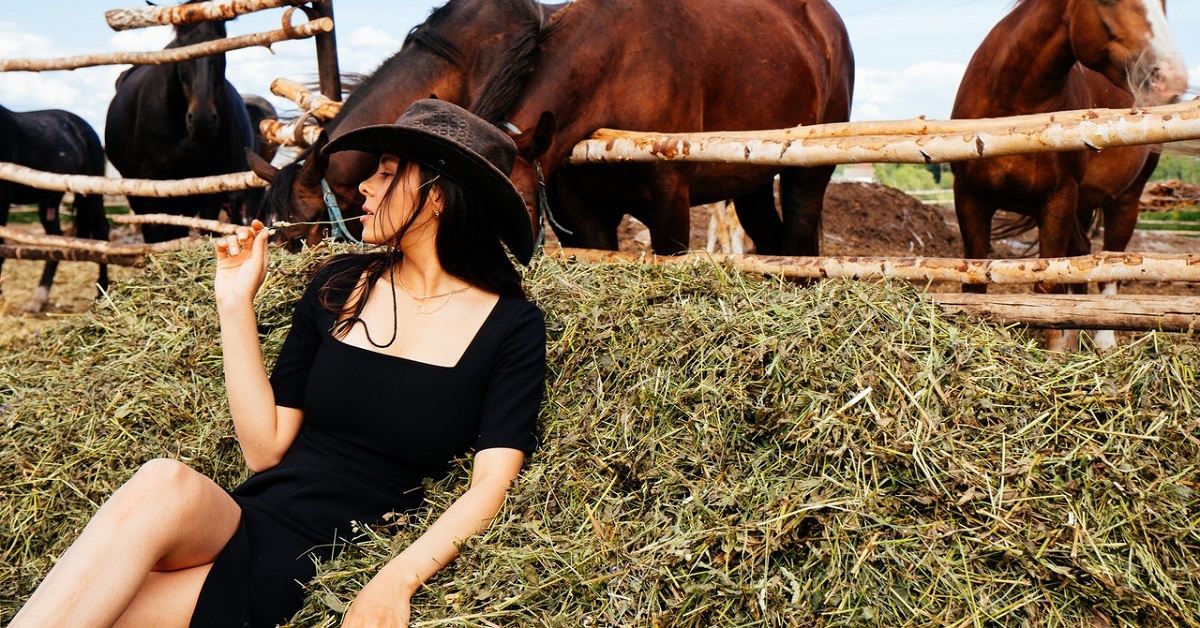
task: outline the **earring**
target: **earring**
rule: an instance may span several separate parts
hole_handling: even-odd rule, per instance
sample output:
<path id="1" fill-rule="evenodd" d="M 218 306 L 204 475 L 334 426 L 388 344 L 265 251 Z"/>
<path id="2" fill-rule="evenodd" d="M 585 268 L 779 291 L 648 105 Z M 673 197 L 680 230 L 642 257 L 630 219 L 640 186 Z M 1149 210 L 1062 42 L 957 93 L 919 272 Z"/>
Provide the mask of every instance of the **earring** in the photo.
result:
<path id="1" fill-rule="evenodd" d="M 433 213 L 434 217 L 436 218 L 440 218 L 441 214 L 441 211 L 435 210 Z"/>

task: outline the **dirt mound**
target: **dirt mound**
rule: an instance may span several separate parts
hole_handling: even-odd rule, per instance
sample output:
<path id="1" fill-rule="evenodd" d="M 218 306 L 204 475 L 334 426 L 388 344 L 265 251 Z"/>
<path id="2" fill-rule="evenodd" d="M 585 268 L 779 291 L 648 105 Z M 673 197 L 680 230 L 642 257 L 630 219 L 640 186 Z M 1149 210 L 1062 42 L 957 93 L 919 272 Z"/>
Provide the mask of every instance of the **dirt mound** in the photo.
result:
<path id="1" fill-rule="evenodd" d="M 896 256 L 953 257 L 961 255 L 961 246 L 957 231 L 948 225 L 936 208 L 893 188 L 878 184 L 855 182 L 834 182 L 827 189 L 822 217 L 823 229 L 822 255 Z"/>

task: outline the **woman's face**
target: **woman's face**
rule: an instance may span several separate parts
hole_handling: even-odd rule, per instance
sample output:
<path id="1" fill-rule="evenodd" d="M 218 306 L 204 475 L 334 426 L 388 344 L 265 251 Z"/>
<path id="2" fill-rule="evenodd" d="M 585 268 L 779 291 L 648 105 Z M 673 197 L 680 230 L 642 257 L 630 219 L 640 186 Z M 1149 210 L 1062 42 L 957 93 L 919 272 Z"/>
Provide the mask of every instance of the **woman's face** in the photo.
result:
<path id="1" fill-rule="evenodd" d="M 415 163 L 402 161 L 395 156 L 384 154 L 380 159 L 375 173 L 359 185 L 360 192 L 364 195 L 363 214 L 360 218 L 363 229 L 363 241 L 370 244 L 397 244 L 396 237 L 412 217 L 420 198 L 420 172 Z M 432 190 L 429 200 L 403 237 L 404 243 L 425 233 L 429 238 L 435 232 L 437 197 Z"/>

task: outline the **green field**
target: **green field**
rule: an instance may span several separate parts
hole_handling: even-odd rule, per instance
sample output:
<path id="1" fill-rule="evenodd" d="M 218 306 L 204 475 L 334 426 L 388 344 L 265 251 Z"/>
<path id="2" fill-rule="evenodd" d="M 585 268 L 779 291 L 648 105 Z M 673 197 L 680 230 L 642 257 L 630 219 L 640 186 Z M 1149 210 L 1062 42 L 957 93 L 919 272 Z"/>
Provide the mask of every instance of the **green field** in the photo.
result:
<path id="1" fill-rule="evenodd" d="M 1200 209 L 1194 206 L 1188 209 L 1159 212 L 1144 212 L 1139 215 L 1138 229 L 1150 231 L 1195 232 L 1195 236 L 1200 236 Z M 1182 235 L 1191 235 L 1187 232 Z"/>
<path id="2" fill-rule="evenodd" d="M 29 206 L 22 205 L 18 206 L 13 206 L 10 210 L 8 224 L 37 224 L 39 220 L 36 206 Z M 106 215 L 129 214 L 130 210 L 128 206 L 123 204 L 105 204 Z M 73 219 L 73 213 L 69 206 L 62 213 L 60 218 L 63 224 L 69 224 Z"/>

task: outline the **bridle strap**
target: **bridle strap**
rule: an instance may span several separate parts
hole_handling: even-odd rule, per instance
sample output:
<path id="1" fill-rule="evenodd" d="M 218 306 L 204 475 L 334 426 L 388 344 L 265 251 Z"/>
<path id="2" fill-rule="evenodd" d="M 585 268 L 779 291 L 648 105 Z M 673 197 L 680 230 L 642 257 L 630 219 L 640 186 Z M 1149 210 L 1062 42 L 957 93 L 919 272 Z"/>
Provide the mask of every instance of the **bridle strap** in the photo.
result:
<path id="1" fill-rule="evenodd" d="M 339 237 L 349 241 L 360 245 L 364 244 L 362 240 L 352 235 L 345 225 L 345 219 L 335 196 L 325 178 L 321 177 L 319 182 L 324 202 L 330 218 L 334 237 Z"/>
<path id="2" fill-rule="evenodd" d="M 547 185 L 544 177 L 540 161 L 535 159 L 534 162 L 538 181 L 537 200 L 537 209 L 539 226 L 538 245 L 544 245 L 545 230 L 543 221 L 543 217 L 552 225 L 556 232 L 574 236 L 574 232 L 562 226 L 554 217 L 548 201 Z"/>

